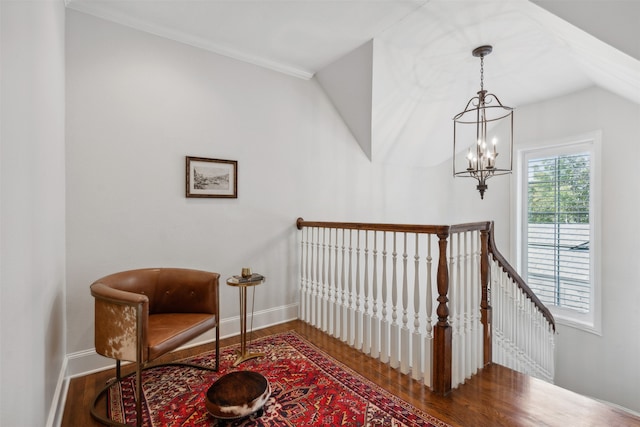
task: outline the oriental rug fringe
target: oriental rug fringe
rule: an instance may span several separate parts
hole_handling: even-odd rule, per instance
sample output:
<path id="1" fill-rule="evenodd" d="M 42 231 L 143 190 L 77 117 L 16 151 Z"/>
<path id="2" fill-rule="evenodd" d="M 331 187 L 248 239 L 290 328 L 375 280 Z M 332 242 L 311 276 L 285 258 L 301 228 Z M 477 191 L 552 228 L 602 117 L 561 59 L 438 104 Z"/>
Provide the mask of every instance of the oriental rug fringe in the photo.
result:
<path id="1" fill-rule="evenodd" d="M 315 426 L 423 426 L 450 427 L 446 423 L 424 412 L 386 391 L 328 355 L 296 333 L 292 331 L 261 338 L 251 342 L 251 352 L 265 352 L 265 357 L 249 360 L 233 368 L 238 345 L 221 348 L 220 371 L 215 372 L 182 366 L 162 366 L 145 370 L 142 377 L 143 389 L 143 416 L 144 426 L 155 427 L 178 426 Z M 255 414 L 234 421 L 220 422 L 209 414 L 205 406 L 206 391 L 222 375 L 237 370 L 248 370 L 258 372 L 267 377 L 271 385 L 272 393 L 260 417 Z M 135 425 L 135 376 L 131 376 L 110 388 L 107 399 L 109 417 L 118 422 Z M 199 365 L 214 366 L 214 351 L 185 360 Z"/>

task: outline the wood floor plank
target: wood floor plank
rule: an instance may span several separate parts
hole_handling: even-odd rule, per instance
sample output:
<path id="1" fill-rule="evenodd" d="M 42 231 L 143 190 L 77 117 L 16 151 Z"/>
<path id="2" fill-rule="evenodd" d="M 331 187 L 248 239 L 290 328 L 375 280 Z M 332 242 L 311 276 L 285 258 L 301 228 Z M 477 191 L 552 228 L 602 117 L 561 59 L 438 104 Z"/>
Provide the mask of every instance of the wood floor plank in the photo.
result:
<path id="1" fill-rule="evenodd" d="M 301 321 L 293 321 L 252 332 L 253 339 L 291 330 L 296 331 L 322 350 L 371 381 L 420 409 L 454 426 L 476 427 L 501 426 L 572 426 L 611 426 L 640 427 L 640 419 L 622 410 L 527 376 L 498 365 L 491 365 L 445 397 L 432 393 L 424 385 L 355 349 Z M 111 369 L 82 377 L 75 378 L 70 381 L 62 423 L 62 427 L 96 427 L 102 425 L 91 418 L 89 408 L 94 396 L 109 378 L 115 376 L 115 370 Z M 162 361 L 177 360 L 211 350 L 211 344 L 174 352 L 164 357 Z M 238 336 L 221 340 L 221 347 L 239 343 Z"/>

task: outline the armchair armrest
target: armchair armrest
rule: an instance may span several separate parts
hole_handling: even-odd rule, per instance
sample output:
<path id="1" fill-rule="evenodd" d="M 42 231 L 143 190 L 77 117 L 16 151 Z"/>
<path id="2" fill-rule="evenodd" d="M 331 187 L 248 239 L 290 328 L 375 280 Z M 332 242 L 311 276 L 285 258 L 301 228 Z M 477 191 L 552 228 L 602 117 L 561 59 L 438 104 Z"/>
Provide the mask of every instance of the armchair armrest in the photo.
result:
<path id="1" fill-rule="evenodd" d="M 145 340 L 149 313 L 149 298 L 144 295 L 112 288 L 100 282 L 97 282 L 91 285 L 91 293 L 95 300 L 95 345 L 97 353 L 110 358 L 135 362 L 138 349 L 137 343 Z M 146 359 L 146 355 L 142 355 L 142 359 Z"/>
<path id="2" fill-rule="evenodd" d="M 149 298 L 144 294 L 120 290 L 106 285 L 98 281 L 91 285 L 91 295 L 102 300 L 109 301 L 118 304 L 135 305 L 140 304 L 149 303 Z"/>

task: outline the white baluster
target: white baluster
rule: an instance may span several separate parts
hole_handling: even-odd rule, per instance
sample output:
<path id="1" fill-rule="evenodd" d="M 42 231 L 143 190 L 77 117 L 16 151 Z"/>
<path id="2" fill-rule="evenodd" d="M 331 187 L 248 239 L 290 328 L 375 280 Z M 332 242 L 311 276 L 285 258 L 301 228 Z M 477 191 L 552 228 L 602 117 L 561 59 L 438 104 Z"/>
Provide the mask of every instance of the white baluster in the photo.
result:
<path id="1" fill-rule="evenodd" d="M 333 245 L 329 245 L 329 252 L 333 252 L 333 257 L 329 254 L 329 266 L 328 270 L 329 276 L 329 318 L 330 320 L 329 335 L 336 336 L 336 332 L 338 321 L 336 313 L 337 313 L 336 308 L 338 296 L 338 280 L 336 272 L 338 268 L 338 230 L 336 227 L 336 238 Z M 331 241 L 332 230 L 329 230 L 329 241 Z"/>
<path id="2" fill-rule="evenodd" d="M 424 384 L 428 387 L 432 387 L 432 371 L 433 349 L 433 303 L 432 260 L 432 235 L 428 233 L 427 238 L 426 276 L 425 297 L 425 305 L 426 327 L 424 335 L 424 376 L 423 374 Z"/>
<path id="3" fill-rule="evenodd" d="M 352 260 L 353 244 L 353 230 L 349 229 L 348 268 L 348 303 L 346 315 L 347 315 L 346 327 L 346 336 L 342 339 L 350 345 L 353 345 L 353 279 L 352 268 L 353 264 Z"/>
<path id="4" fill-rule="evenodd" d="M 333 316 L 333 336 L 339 339 L 341 335 L 342 323 L 342 282 L 340 279 L 340 273 L 341 265 L 339 261 L 340 259 L 340 253 L 344 254 L 344 246 L 342 246 L 342 251 L 340 251 L 340 244 L 339 231 L 336 227 L 335 265 L 334 270 L 335 283 L 334 287 L 335 291 L 334 293 Z M 344 241 L 344 230 L 342 230 L 342 236 Z M 344 264 L 344 258 L 342 260 Z"/>
<path id="5" fill-rule="evenodd" d="M 464 367 L 465 379 L 469 378 L 475 373 L 473 365 L 473 350 L 472 343 L 473 331 L 472 322 L 473 308 L 471 304 L 472 299 L 471 295 L 475 284 L 470 274 L 471 270 L 471 257 L 470 248 L 468 243 L 470 232 L 463 233 L 463 255 L 464 259 L 463 264 L 463 281 L 465 290 L 464 316 L 464 331 L 465 341 L 464 345 L 466 350 L 464 351 L 465 363 Z"/>
<path id="6" fill-rule="evenodd" d="M 299 318 L 303 320 L 305 319 L 306 311 L 305 303 L 306 287 L 306 249 L 305 230 L 304 227 L 301 231 L 300 244 L 301 248 L 300 257 L 300 299 L 299 314 Z"/>
<path id="7" fill-rule="evenodd" d="M 515 337 L 517 354 L 516 352 L 516 369 L 520 372 L 524 372 L 523 354 L 524 338 L 524 334 L 525 334 L 523 318 L 524 318 L 524 312 L 523 307 L 522 294 L 516 286 L 516 298 L 517 304 L 516 308 L 517 310 L 517 328 Z"/>
<path id="8" fill-rule="evenodd" d="M 550 323 L 548 326 L 549 351 L 548 354 L 548 363 L 550 367 L 550 377 L 552 380 L 555 376 L 554 357 L 554 350 L 555 346 L 554 337 L 554 332 L 552 329 L 552 327 Z"/>
<path id="9" fill-rule="evenodd" d="M 467 283 L 463 279 L 463 259 L 464 257 L 463 248 L 461 244 L 461 233 L 456 233 L 456 259 L 457 269 L 458 291 L 458 299 L 456 303 L 457 307 L 457 317 L 459 340 L 458 360 L 459 368 L 459 380 L 461 384 L 464 383 L 466 376 L 465 366 L 466 366 L 465 354 L 466 348 L 465 344 L 466 340 L 465 331 L 465 323 L 464 319 L 465 315 L 465 299 Z"/>
<path id="10" fill-rule="evenodd" d="M 321 243 L 320 234 L 321 228 L 317 228 L 316 255 L 316 272 L 315 276 L 316 280 L 316 286 L 314 296 L 314 319 L 313 324 L 317 327 L 321 327 L 321 302 L 322 286 L 320 264 Z"/>
<path id="11" fill-rule="evenodd" d="M 399 364 L 399 325 L 397 321 L 398 295 L 397 270 L 397 233 L 393 231 L 392 272 L 392 323 L 390 329 L 390 366 L 393 368 L 398 368 Z"/>
<path id="12" fill-rule="evenodd" d="M 325 321 L 324 330 L 326 333 L 331 334 L 331 322 L 332 318 L 331 315 L 332 311 L 331 308 L 332 276 L 332 258 L 331 254 L 332 250 L 332 230 L 327 228 L 328 240 L 327 249 L 326 286 L 326 290 L 324 302 Z"/>
<path id="13" fill-rule="evenodd" d="M 362 313 L 360 305 L 361 296 L 360 293 L 360 254 L 361 250 L 360 245 L 360 230 L 357 230 L 356 262 L 355 296 L 354 326 L 354 331 L 353 346 L 357 349 L 362 350 L 362 336 L 361 325 Z"/>
<path id="14" fill-rule="evenodd" d="M 533 338 L 533 318 L 532 305 L 529 299 L 525 297 L 526 307 L 526 329 L 527 339 L 524 350 L 527 363 L 532 376 L 535 376 L 537 371 L 534 361 L 533 356 L 533 348 L 532 344 Z"/>
<path id="15" fill-rule="evenodd" d="M 366 354 L 371 354 L 371 320 L 369 294 L 369 238 L 368 240 L 369 232 L 365 230 L 365 245 L 364 254 L 365 258 L 364 263 L 364 311 L 362 321 L 362 330 L 363 342 L 362 351 Z"/>
<path id="16" fill-rule="evenodd" d="M 483 366 L 482 358 L 483 360 L 482 330 L 483 328 L 481 320 L 481 297 L 482 287 L 480 277 L 480 273 L 479 262 L 475 261 L 480 258 L 480 254 L 476 252 L 476 245 L 473 243 L 480 240 L 479 238 L 480 232 L 472 233 L 471 242 L 472 262 L 472 268 L 471 272 L 474 285 L 472 294 L 473 320 L 474 333 L 472 338 L 474 351 L 473 355 L 473 359 L 474 374 Z M 489 280 L 490 287 L 491 303 L 493 305 L 493 288 Z"/>
<path id="17" fill-rule="evenodd" d="M 481 369 L 484 363 L 483 328 L 481 317 L 481 301 L 482 285 L 480 275 L 480 232 L 473 233 L 471 242 L 472 248 L 472 272 L 473 292 L 474 322 L 475 332 L 473 335 L 473 348 L 476 350 L 473 352 L 474 362 L 474 373 Z"/>
<path id="18" fill-rule="evenodd" d="M 380 355 L 380 320 L 378 313 L 378 277 L 377 258 L 378 254 L 377 247 L 377 239 L 378 241 L 377 231 L 374 231 L 373 240 L 374 240 L 373 259 L 372 282 L 372 297 L 373 303 L 371 325 L 371 334 L 372 338 L 370 351 L 373 358 L 378 358 Z"/>
<path id="19" fill-rule="evenodd" d="M 322 250 L 322 274 L 321 281 L 322 285 L 321 306 L 321 325 L 318 326 L 326 333 L 328 329 L 328 309 L 327 304 L 328 298 L 327 296 L 328 292 L 328 288 L 327 277 L 326 272 L 328 259 L 327 258 L 327 240 L 326 242 L 327 229 L 323 227 Z"/>
<path id="20" fill-rule="evenodd" d="M 387 233 L 383 231 L 383 245 L 382 268 L 382 316 L 381 331 L 380 338 L 381 336 L 380 351 L 380 360 L 384 363 L 389 363 L 389 322 L 387 316 L 387 251 L 386 249 Z"/>
<path id="21" fill-rule="evenodd" d="M 519 294 L 517 286 L 513 283 L 509 282 L 510 290 L 512 294 L 512 304 L 513 304 L 510 308 L 512 314 L 511 317 L 510 340 L 511 348 L 511 360 L 510 362 L 513 369 L 517 369 L 518 357 L 518 333 L 519 323 L 518 296 Z"/>
<path id="22" fill-rule="evenodd" d="M 452 388 L 456 388 L 460 383 L 459 360 L 459 330 L 457 312 L 458 314 L 458 306 L 457 308 L 459 280 L 458 277 L 459 270 L 456 269 L 456 256 L 455 252 L 456 248 L 456 242 L 452 235 L 450 239 L 450 243 L 448 247 L 449 251 L 449 271 L 450 277 L 449 296 L 449 321 L 452 331 Z"/>
<path id="23" fill-rule="evenodd" d="M 343 229 L 342 238 L 342 250 L 341 257 L 342 255 L 341 270 L 341 292 L 340 315 L 340 322 L 339 326 L 340 330 L 340 334 L 339 336 L 342 341 L 346 341 L 346 317 L 347 319 L 346 310 L 346 296 L 347 288 L 345 272 L 346 237 L 346 231 L 347 230 Z"/>
<path id="24" fill-rule="evenodd" d="M 413 321 L 414 330 L 412 334 L 412 377 L 414 380 L 418 380 L 422 379 L 423 372 L 422 361 L 422 338 L 420 332 L 420 321 L 419 317 L 420 313 L 420 276 L 419 272 L 420 268 L 420 261 L 419 250 L 420 234 L 416 233 L 415 238 L 414 267 L 414 288 L 413 292 L 414 310 L 414 323 Z"/>
<path id="25" fill-rule="evenodd" d="M 315 300 L 317 289 L 317 249 L 318 251 L 317 243 L 315 235 L 318 230 L 317 228 L 312 228 L 311 237 L 311 256 L 310 263 L 311 285 L 309 292 L 308 317 L 308 321 L 310 324 L 315 326 L 315 315 L 316 309 Z"/>
<path id="26" fill-rule="evenodd" d="M 509 356 L 510 352 L 509 347 L 509 328 L 512 323 L 509 316 L 510 292 L 509 281 L 505 279 L 504 274 L 499 274 L 498 277 L 501 290 L 500 297 L 501 295 L 500 308 L 501 315 L 500 318 L 500 327 L 502 331 L 502 337 L 501 341 L 502 345 L 502 353 L 501 359 L 503 365 L 509 363 Z M 496 266 L 496 272 L 500 267 Z"/>
<path id="27" fill-rule="evenodd" d="M 470 304 L 470 348 L 469 352 L 470 360 L 470 371 L 472 375 L 476 374 L 480 366 L 478 362 L 480 352 L 478 342 L 479 331 L 481 327 L 480 318 L 480 300 L 479 296 L 481 287 L 478 273 L 476 275 L 474 245 L 473 246 L 474 238 L 477 232 L 472 232 L 469 237 L 469 265 L 470 297 L 469 306 Z"/>
<path id="28" fill-rule="evenodd" d="M 503 315 L 502 328 L 502 333 L 503 337 L 502 341 L 504 352 L 502 359 L 505 366 L 509 363 L 509 356 L 510 352 L 509 347 L 509 328 L 512 322 L 510 322 L 510 311 L 509 311 L 511 302 L 510 297 L 509 287 L 507 286 L 508 282 L 505 281 L 503 284 L 503 290 L 501 306 L 502 311 Z"/>
<path id="29" fill-rule="evenodd" d="M 307 282 L 306 303 L 306 307 L 305 320 L 308 324 L 312 322 L 312 313 L 311 309 L 313 289 L 313 264 L 312 266 L 313 258 L 313 228 L 309 228 L 307 234 Z"/>
<path id="30" fill-rule="evenodd" d="M 492 357 L 495 362 L 501 364 L 505 364 L 504 357 L 504 287 L 502 277 L 495 262 L 492 265 L 492 277 L 496 278 L 492 283 L 492 288 L 491 299 L 493 315 L 493 323 L 494 333 L 492 337 L 493 352 Z"/>
<path id="31" fill-rule="evenodd" d="M 406 231 L 403 235 L 403 266 L 402 289 L 402 321 L 400 347 L 401 348 L 400 365 L 400 371 L 405 374 L 409 372 L 410 366 L 410 331 L 408 327 L 408 278 L 407 265 L 408 261 L 407 246 L 407 234 Z"/>
<path id="32" fill-rule="evenodd" d="M 505 302 L 507 302 L 507 323 L 505 324 L 507 332 L 507 342 L 509 350 L 508 359 L 509 366 L 515 366 L 515 357 L 514 352 L 515 344 L 513 340 L 515 333 L 516 323 L 518 320 L 516 314 L 516 305 L 517 303 L 514 290 L 515 286 L 509 282 L 508 292 L 509 290 L 509 299 Z"/>
<path id="33" fill-rule="evenodd" d="M 543 352 L 546 347 L 544 344 L 544 331 L 543 327 L 544 323 L 544 318 L 540 310 L 536 310 L 536 331 L 535 336 L 534 343 L 536 355 L 536 363 L 541 371 L 542 373 L 541 378 L 546 378 L 545 372 L 545 368 L 543 361 Z"/>
<path id="34" fill-rule="evenodd" d="M 463 248 L 461 244 L 461 233 L 456 233 L 456 254 L 458 290 L 458 299 L 456 303 L 457 307 L 457 317 L 459 341 L 458 357 L 459 371 L 459 380 L 460 384 L 464 383 L 466 376 L 467 378 L 466 368 L 466 345 L 465 347 L 466 339 L 465 331 L 466 325 L 465 319 L 466 313 L 465 309 L 466 299 L 466 289 L 468 285 L 464 279 L 463 281 L 463 259 L 464 257 Z"/>

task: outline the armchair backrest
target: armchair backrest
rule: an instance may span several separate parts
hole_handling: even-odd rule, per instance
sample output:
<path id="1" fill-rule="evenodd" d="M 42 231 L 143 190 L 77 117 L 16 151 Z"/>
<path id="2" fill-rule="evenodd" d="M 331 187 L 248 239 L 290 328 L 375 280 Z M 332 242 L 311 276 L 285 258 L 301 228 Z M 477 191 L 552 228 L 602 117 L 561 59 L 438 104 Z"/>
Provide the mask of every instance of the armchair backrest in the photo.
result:
<path id="1" fill-rule="evenodd" d="M 155 288 L 155 293 L 150 299 L 150 314 L 161 313 L 179 313 L 183 312 L 217 314 L 218 301 L 217 284 L 220 274 L 196 270 L 166 268 L 159 271 Z M 213 288 L 217 292 L 212 292 Z"/>
<path id="2" fill-rule="evenodd" d="M 113 289 L 144 295 L 148 298 L 149 314 L 166 313 L 202 313 L 217 314 L 218 301 L 217 284 L 220 274 L 198 270 L 174 268 L 154 268 L 133 270 L 116 273 L 99 279 L 94 283 L 101 283 Z"/>

